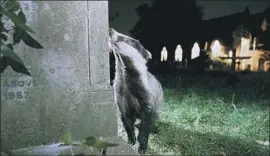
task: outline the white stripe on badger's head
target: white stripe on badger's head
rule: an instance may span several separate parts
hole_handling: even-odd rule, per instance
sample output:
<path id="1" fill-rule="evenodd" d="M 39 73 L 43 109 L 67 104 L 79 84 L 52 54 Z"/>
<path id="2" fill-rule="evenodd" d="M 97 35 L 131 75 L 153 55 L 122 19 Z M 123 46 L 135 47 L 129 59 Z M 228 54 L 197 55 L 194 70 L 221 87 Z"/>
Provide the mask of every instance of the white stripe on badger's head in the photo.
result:
<path id="1" fill-rule="evenodd" d="M 112 44 L 113 48 L 116 48 L 119 53 L 132 59 L 137 62 L 137 61 L 145 63 L 150 59 L 152 59 L 152 57 L 151 53 L 140 44 L 139 41 L 136 40 L 130 37 L 120 33 L 116 31 L 112 28 L 109 28 L 110 44 Z"/>

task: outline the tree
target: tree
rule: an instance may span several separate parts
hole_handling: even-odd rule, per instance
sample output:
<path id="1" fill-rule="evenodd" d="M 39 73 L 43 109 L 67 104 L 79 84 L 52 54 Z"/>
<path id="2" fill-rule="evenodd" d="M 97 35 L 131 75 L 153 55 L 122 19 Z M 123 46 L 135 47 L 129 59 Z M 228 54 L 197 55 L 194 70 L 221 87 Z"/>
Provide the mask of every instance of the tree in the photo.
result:
<path id="1" fill-rule="evenodd" d="M 109 17 L 109 22 L 113 22 L 115 19 L 119 17 L 119 13 L 114 14 L 116 15 L 110 16 Z"/>
<path id="2" fill-rule="evenodd" d="M 168 51 L 168 60 L 174 60 L 174 52 L 177 45 L 181 44 L 184 54 L 183 59 L 187 58 L 190 59 L 191 49 L 194 42 L 200 40 L 200 24 L 202 21 L 202 17 L 203 15 L 201 6 L 197 6 L 195 0 L 168 1 L 160 0 L 152 0 L 152 5 L 150 6 L 146 4 L 141 5 L 136 9 L 139 19 L 137 23 L 134 27 L 130 32 L 134 38 L 138 39 L 145 47 L 151 51 L 153 56 L 153 60 L 159 60 L 161 48 L 165 45 Z"/>

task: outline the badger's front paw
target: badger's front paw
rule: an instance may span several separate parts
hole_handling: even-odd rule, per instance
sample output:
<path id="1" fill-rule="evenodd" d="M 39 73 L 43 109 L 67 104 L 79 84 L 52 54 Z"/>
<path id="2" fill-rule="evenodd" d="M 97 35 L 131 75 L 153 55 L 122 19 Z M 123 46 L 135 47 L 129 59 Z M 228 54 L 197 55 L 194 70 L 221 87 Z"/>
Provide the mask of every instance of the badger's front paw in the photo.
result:
<path id="1" fill-rule="evenodd" d="M 148 146 L 139 145 L 138 152 L 140 155 L 144 155 L 146 153 L 147 147 Z"/>
<path id="2" fill-rule="evenodd" d="M 128 144 L 134 145 L 136 142 L 136 138 L 134 134 L 132 137 L 128 137 Z"/>

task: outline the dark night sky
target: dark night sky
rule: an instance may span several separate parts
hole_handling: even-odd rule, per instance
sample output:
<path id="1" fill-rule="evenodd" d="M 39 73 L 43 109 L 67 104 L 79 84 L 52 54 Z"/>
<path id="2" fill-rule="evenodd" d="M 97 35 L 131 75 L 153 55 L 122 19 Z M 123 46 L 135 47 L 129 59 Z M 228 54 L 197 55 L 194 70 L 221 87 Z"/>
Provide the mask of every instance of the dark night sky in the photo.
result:
<path id="1" fill-rule="evenodd" d="M 236 1 L 232 0 L 222 1 L 198 0 L 196 4 L 203 6 L 204 8 L 204 15 L 203 19 L 208 19 L 217 17 L 231 14 L 239 12 L 244 10 L 245 6 L 249 6 L 251 14 L 252 13 L 254 13 L 262 11 L 268 7 L 269 3 L 268 1 L 258 0 L 240 0 Z M 143 3 L 147 3 L 147 1 L 150 5 L 150 2 L 146 0 L 114 0 L 109 2 L 110 4 L 110 14 L 113 15 L 118 12 L 119 12 L 119 17 L 114 21 L 110 25 L 119 31 L 126 34 L 129 34 L 129 30 L 133 28 L 133 27 L 136 23 L 138 19 L 135 9 L 138 6 Z"/>

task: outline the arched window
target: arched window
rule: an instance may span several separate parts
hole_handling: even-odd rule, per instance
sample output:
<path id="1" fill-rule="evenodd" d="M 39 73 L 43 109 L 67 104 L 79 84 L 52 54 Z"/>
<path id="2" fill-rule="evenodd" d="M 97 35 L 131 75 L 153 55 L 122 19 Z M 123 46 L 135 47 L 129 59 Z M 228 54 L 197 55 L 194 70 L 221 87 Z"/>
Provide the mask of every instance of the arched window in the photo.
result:
<path id="1" fill-rule="evenodd" d="M 163 47 L 163 48 L 161 52 L 161 62 L 166 61 L 167 61 L 168 52 L 167 51 L 166 47 Z"/>
<path id="2" fill-rule="evenodd" d="M 191 54 L 191 59 L 193 59 L 199 57 L 200 53 L 200 48 L 198 43 L 196 42 L 195 42 L 192 49 Z"/>
<path id="3" fill-rule="evenodd" d="M 215 58 L 219 56 L 221 56 L 221 50 L 222 48 L 220 42 L 218 40 L 214 40 L 212 43 L 211 48 L 211 58 Z"/>
<path id="4" fill-rule="evenodd" d="M 175 61 L 181 62 L 182 61 L 182 57 L 183 51 L 181 45 L 177 45 L 175 52 Z"/>

